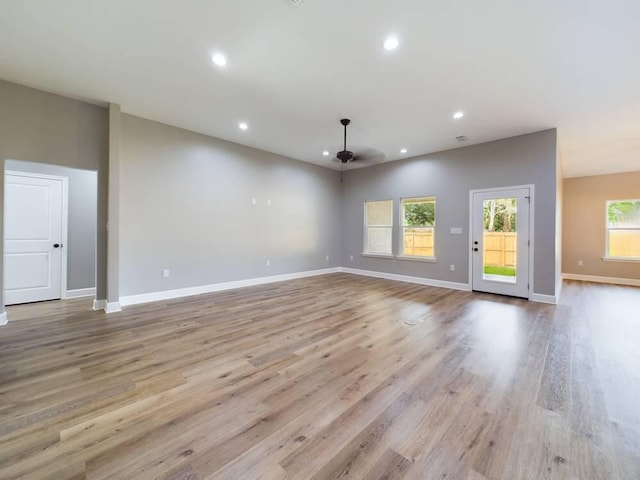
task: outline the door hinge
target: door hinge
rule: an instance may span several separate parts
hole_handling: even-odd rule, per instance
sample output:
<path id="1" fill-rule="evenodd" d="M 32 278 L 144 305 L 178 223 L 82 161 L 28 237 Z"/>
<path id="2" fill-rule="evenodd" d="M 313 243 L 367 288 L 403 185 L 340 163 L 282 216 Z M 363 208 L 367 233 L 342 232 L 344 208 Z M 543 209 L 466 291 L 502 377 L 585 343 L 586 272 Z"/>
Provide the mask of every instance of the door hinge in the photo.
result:
<path id="1" fill-rule="evenodd" d="M 530 196 L 525 196 L 526 200 L 527 198 L 528 203 L 530 203 Z"/>
<path id="2" fill-rule="evenodd" d="M 530 240 L 527 241 L 527 246 L 530 247 Z"/>
<path id="3" fill-rule="evenodd" d="M 530 284 L 528 282 L 527 286 L 527 290 L 531 289 L 530 288 Z"/>

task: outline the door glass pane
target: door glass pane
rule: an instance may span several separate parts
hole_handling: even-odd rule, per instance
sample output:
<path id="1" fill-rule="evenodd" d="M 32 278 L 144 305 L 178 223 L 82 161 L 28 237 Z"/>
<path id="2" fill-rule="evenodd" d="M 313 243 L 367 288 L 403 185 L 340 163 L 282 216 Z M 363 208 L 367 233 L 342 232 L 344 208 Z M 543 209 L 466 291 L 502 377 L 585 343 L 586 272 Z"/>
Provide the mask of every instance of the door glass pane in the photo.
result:
<path id="1" fill-rule="evenodd" d="M 483 280 L 489 280 L 516 284 L 517 258 L 517 233 L 516 229 L 517 223 L 517 198 L 494 198 L 483 202 Z"/>

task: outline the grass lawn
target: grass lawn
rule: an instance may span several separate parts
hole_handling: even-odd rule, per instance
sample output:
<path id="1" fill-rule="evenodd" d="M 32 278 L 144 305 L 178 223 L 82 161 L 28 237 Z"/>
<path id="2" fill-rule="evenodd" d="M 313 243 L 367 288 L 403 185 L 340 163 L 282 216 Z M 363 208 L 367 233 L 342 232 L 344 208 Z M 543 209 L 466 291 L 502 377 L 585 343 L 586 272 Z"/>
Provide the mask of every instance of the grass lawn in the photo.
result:
<path id="1" fill-rule="evenodd" d="M 487 274 L 506 276 L 516 276 L 516 269 L 511 267 L 488 266 L 484 266 L 484 273 Z"/>

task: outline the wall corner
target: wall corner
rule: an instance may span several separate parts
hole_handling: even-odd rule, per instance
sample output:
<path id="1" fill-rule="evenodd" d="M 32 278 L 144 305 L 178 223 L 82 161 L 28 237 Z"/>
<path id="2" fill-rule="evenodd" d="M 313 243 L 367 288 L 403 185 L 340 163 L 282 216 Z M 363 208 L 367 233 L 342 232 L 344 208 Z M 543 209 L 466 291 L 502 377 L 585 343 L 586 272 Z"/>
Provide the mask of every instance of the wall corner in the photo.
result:
<path id="1" fill-rule="evenodd" d="M 120 179 L 120 153 L 121 131 L 121 110 L 119 105 L 109 104 L 109 151 L 108 160 L 109 164 L 108 187 L 108 209 L 107 232 L 107 295 L 106 304 L 119 304 L 119 201 Z"/>

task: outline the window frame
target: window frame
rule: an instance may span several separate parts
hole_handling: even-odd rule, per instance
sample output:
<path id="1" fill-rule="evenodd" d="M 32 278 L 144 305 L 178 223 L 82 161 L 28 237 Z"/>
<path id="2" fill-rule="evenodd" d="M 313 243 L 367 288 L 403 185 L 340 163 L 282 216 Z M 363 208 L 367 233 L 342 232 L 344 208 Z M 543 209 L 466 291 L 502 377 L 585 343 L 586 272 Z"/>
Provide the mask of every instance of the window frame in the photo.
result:
<path id="1" fill-rule="evenodd" d="M 399 214 L 400 218 L 399 227 L 399 252 L 396 258 L 403 260 L 407 260 L 429 262 L 436 262 L 436 242 L 437 210 L 437 200 L 436 195 L 423 195 L 425 196 L 409 197 L 404 197 L 400 198 L 399 207 Z M 405 229 L 409 228 L 431 228 L 433 232 L 433 255 L 429 256 L 425 255 L 415 255 L 405 254 L 404 249 L 404 241 Z M 418 203 L 428 203 L 426 202 L 417 202 L 417 200 L 432 200 L 434 207 L 434 214 L 433 225 L 411 226 L 405 225 L 405 214 L 404 210 L 405 202 Z"/>
<path id="2" fill-rule="evenodd" d="M 603 260 L 609 261 L 626 262 L 640 262 L 640 256 L 613 256 L 609 254 L 610 234 L 611 231 L 636 231 L 640 232 L 640 225 L 636 227 L 609 227 L 609 206 L 611 203 L 622 202 L 640 202 L 640 198 L 634 198 L 632 199 L 614 199 L 605 201 L 605 209 L 604 213 L 605 225 L 605 250 Z"/>
<path id="3" fill-rule="evenodd" d="M 363 243 L 362 256 L 385 258 L 393 258 L 393 240 L 394 216 L 393 199 L 383 199 L 379 200 L 365 200 L 363 204 Z M 368 226 L 368 204 L 373 203 L 378 203 L 381 202 L 391 202 L 391 225 L 382 225 Z M 369 228 L 390 230 L 391 234 L 390 236 L 391 240 L 391 245 L 388 253 L 374 252 L 368 251 L 369 239 Z"/>

